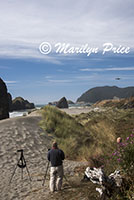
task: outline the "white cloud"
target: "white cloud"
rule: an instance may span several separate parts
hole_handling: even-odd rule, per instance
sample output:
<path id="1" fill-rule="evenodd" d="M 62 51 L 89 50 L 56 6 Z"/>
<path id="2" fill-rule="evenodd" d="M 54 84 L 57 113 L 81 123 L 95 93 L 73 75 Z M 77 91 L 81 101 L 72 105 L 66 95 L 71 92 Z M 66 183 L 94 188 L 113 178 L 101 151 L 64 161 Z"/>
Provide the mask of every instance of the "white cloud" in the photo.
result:
<path id="1" fill-rule="evenodd" d="M 125 68 L 121 67 L 117 67 L 119 68 L 109 68 L 106 70 L 111 71 L 133 71 L 134 69 L 134 67 L 123 67 Z"/>
<path id="2" fill-rule="evenodd" d="M 103 69 L 99 68 L 83 68 L 79 70 L 85 72 L 92 71 L 105 71 L 104 67 Z"/>
<path id="3" fill-rule="evenodd" d="M 22 1 L 15 0 L 13 1 L 1 1 L 0 11 L 1 15 L 0 22 L 1 26 L 0 33 L 0 56 L 16 57 L 21 58 L 34 58 L 45 59 L 49 62 L 53 61 L 58 63 L 57 58 L 60 59 L 60 57 L 54 58 L 52 54 L 49 56 L 43 57 L 38 51 L 39 44 L 44 41 L 47 41 L 54 45 L 57 42 L 68 42 L 76 45 L 88 43 L 92 46 L 101 46 L 105 42 L 110 42 L 116 45 L 123 45 L 130 46 L 134 45 L 134 39 L 133 35 L 134 29 L 134 1 L 132 0 L 125 1 L 119 0 L 93 0 L 95 1 L 87 0 L 84 1 L 82 0 L 73 1 L 69 0 L 57 0 L 53 1 L 41 0 L 37 1 L 33 0 L 29 1 L 24 0 Z"/>
<path id="4" fill-rule="evenodd" d="M 20 43 L 19 41 L 19 43 L 15 41 L 11 41 L 11 43 L 10 41 L 8 45 L 5 41 L 5 44 L 1 44 L 0 47 L 0 57 L 4 57 L 9 58 L 13 57 L 13 58 L 32 59 L 38 59 L 43 61 L 44 60 L 45 62 L 49 62 L 60 65 L 62 64 L 59 59 L 58 59 L 54 56 L 47 55 L 43 55 L 39 52 L 38 45 L 32 44 L 30 42 Z"/>
<path id="5" fill-rule="evenodd" d="M 14 88 L 14 86 L 18 86 L 16 85 L 20 82 L 18 81 L 11 80 L 7 81 L 4 81 L 6 84 L 8 88 Z"/>
<path id="6" fill-rule="evenodd" d="M 84 72 L 85 70 L 85 72 L 88 71 L 94 71 L 98 72 L 105 71 L 134 71 L 134 67 L 114 67 L 110 68 L 84 68 L 79 70 Z"/>
<path id="7" fill-rule="evenodd" d="M 18 83 L 18 81 L 5 81 L 6 84 L 11 84 Z"/>
<path id="8" fill-rule="evenodd" d="M 49 80 L 48 81 L 48 82 L 55 83 L 68 83 L 72 82 L 71 78 L 70 80 L 56 80 L 52 79 L 54 80 L 51 79 Z"/>

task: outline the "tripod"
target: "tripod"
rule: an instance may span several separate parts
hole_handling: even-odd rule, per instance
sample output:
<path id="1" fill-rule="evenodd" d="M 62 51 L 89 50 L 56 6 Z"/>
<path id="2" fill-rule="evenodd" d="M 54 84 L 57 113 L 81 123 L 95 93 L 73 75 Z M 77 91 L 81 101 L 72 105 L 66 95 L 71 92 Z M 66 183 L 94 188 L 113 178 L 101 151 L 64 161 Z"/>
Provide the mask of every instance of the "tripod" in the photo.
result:
<path id="1" fill-rule="evenodd" d="M 43 181 L 42 186 L 44 186 L 47 174 L 49 166 L 49 162 L 48 160 L 46 171 L 46 173 L 45 173 Z"/>
<path id="2" fill-rule="evenodd" d="M 20 157 L 17 163 L 13 172 L 10 180 L 9 183 L 10 184 L 14 175 L 17 168 L 17 167 L 21 168 L 21 178 L 23 181 L 23 170 L 26 166 L 26 168 L 29 178 L 30 182 L 31 180 L 31 179 L 29 171 L 27 167 L 27 165 L 24 157 L 23 150 L 23 149 L 19 150 L 16 151 L 21 153 L 20 156 Z"/>

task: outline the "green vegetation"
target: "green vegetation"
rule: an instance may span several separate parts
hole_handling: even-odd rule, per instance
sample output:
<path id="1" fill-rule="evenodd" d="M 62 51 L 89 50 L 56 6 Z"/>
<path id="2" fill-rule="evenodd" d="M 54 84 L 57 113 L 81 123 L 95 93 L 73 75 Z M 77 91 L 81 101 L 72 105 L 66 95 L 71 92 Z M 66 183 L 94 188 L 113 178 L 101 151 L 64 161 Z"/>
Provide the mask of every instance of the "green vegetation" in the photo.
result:
<path id="1" fill-rule="evenodd" d="M 122 99 L 118 100 L 120 99 L 105 100 L 104 100 L 100 102 L 96 102 L 98 103 L 94 104 L 94 106 L 98 106 L 109 107 L 123 109 L 127 109 L 134 108 L 134 97 L 132 97 L 125 99 L 126 98 Z"/>
<path id="2" fill-rule="evenodd" d="M 75 116 L 70 116 L 56 108 L 50 106 L 46 106 L 42 111 L 43 119 L 40 124 L 44 130 L 44 134 L 48 134 L 58 141 L 59 145 L 65 152 L 67 158 L 72 159 L 87 160 L 90 166 L 100 167 L 104 167 L 106 174 L 112 173 L 115 169 L 120 169 L 126 183 L 122 188 L 122 191 L 113 199 L 110 200 L 128 200 L 132 199 L 134 188 L 134 145 L 133 141 L 132 132 L 134 128 L 134 109 L 128 109 L 106 108 L 100 111 L 95 112 L 83 113 L 79 115 Z M 97 199 L 95 190 L 91 183 L 83 185 L 82 183 L 78 183 L 80 184 L 73 190 L 73 194 L 71 193 L 66 194 L 66 191 L 64 194 L 64 199 L 69 199 L 71 195 L 75 194 L 81 198 L 90 199 Z M 117 137 L 122 137 L 123 144 L 127 144 L 119 148 L 116 142 Z M 75 198 L 73 195 L 71 199 Z M 89 185 L 90 187 L 90 193 L 89 190 Z M 116 154 L 116 156 L 112 155 Z"/>
<path id="3" fill-rule="evenodd" d="M 90 135 L 89 133 L 85 131 L 85 129 L 83 125 L 77 121 L 72 117 L 63 112 L 61 112 L 58 108 L 51 106 L 45 106 L 42 110 L 43 119 L 40 123 L 41 127 L 45 130 L 45 133 L 50 135 L 58 142 L 59 146 L 63 149 L 65 153 L 67 158 L 71 159 L 75 159 L 79 157 L 81 153 L 81 146 L 86 145 L 86 147 L 89 147 L 90 142 Z"/>
<path id="4" fill-rule="evenodd" d="M 117 169 L 121 171 L 121 174 L 123 178 L 123 183 L 120 191 L 118 195 L 116 195 L 116 196 L 116 200 L 128 200 L 133 199 L 134 195 L 134 134 L 132 133 L 125 139 L 124 137 L 123 142 L 122 142 L 118 144 L 117 145 L 113 152 L 109 153 L 106 152 L 103 156 L 99 158 L 100 162 L 103 162 L 103 166 L 102 166 L 107 174 L 108 174 Z M 111 198 L 111 200 L 115 200 L 115 196 L 114 198 Z"/>

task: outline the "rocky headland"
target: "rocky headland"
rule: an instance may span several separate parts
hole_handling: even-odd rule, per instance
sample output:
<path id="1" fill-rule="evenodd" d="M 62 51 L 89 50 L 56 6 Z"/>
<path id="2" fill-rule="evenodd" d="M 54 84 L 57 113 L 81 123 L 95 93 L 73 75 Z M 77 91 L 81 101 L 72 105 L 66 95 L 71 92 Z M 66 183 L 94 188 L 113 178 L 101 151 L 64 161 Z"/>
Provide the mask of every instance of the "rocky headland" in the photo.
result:
<path id="1" fill-rule="evenodd" d="M 6 85 L 2 79 L 0 77 L 0 120 L 3 119 L 9 118 L 9 107 L 8 94 Z"/>
<path id="2" fill-rule="evenodd" d="M 10 104 L 10 111 L 16 111 L 30 109 L 34 109 L 35 107 L 34 103 L 30 103 L 29 101 L 24 99 L 21 97 L 16 97 L 16 98 L 11 101 L 12 100 L 9 100 Z M 11 98 L 12 97 L 8 98 L 11 99 Z"/>
<path id="3" fill-rule="evenodd" d="M 92 88 L 87 91 L 80 96 L 77 100 L 77 102 L 82 102 L 97 103 L 95 102 L 105 100 L 112 99 L 116 99 L 127 98 L 134 97 L 134 87 L 118 88 L 120 87 L 114 86 L 104 86 L 102 87 L 98 87 Z"/>

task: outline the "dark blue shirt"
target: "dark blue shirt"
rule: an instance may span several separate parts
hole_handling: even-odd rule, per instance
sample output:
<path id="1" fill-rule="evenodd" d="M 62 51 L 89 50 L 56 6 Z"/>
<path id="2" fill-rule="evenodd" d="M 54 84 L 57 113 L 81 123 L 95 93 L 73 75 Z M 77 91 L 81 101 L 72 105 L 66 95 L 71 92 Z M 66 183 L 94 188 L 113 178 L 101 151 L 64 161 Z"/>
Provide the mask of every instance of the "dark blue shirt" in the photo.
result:
<path id="1" fill-rule="evenodd" d="M 48 156 L 48 160 L 51 162 L 51 166 L 54 167 L 62 165 L 62 160 L 66 159 L 65 158 L 64 152 L 60 149 L 51 149 L 48 153 L 47 158 Z"/>

